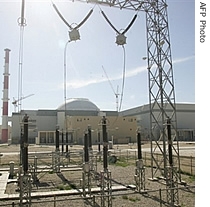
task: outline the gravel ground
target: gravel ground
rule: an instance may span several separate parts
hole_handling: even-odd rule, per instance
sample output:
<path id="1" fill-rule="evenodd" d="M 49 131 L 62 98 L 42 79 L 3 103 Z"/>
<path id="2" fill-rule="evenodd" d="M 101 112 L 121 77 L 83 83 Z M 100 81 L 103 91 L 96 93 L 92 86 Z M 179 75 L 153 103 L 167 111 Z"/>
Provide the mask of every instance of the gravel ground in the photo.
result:
<path id="1" fill-rule="evenodd" d="M 113 207 L 137 207 L 144 206 L 142 207 L 171 206 L 165 202 L 167 201 L 165 188 L 166 187 L 163 180 L 155 181 L 148 180 L 151 178 L 151 168 L 146 167 L 145 172 L 145 179 L 146 183 L 145 187 L 148 192 L 139 194 L 133 190 L 121 191 L 116 192 L 112 192 L 112 199 L 111 199 Z M 32 185 L 32 192 L 55 191 L 64 189 L 68 190 L 71 188 L 81 189 L 80 182 L 81 177 L 82 179 L 82 171 L 62 171 L 61 169 L 61 173 L 56 174 L 51 172 L 44 173 L 40 173 L 38 176 L 40 182 L 36 185 Z M 96 194 L 92 194 L 92 199 L 94 195 L 95 202 L 87 196 L 85 200 L 81 195 L 74 195 L 50 197 L 46 198 L 32 198 L 32 207 L 38 207 L 45 204 L 45 207 L 63 207 L 69 206 L 73 207 L 92 206 L 98 207 L 101 206 L 101 200 L 100 193 Z M 135 165 L 133 164 L 126 165 L 124 166 L 116 164 L 108 165 L 108 169 L 110 170 L 112 179 L 112 185 L 119 185 L 119 183 L 126 185 L 131 185 L 135 184 L 134 178 L 135 170 Z M 182 174 L 182 178 L 188 185 L 179 185 L 180 189 L 178 190 L 179 202 L 180 207 L 195 207 L 195 187 L 194 189 L 195 181 L 194 176 L 186 175 Z M 11 183 L 7 185 L 5 193 L 10 194 L 18 193 L 17 183 Z M 19 206 L 19 201 L 15 200 L 0 200 L 0 206 L 12 206 L 12 202 L 14 202 L 14 206 Z M 92 187 L 97 187 L 100 181 L 92 179 L 91 183 Z M 100 172 L 103 168 L 102 163 L 98 162 L 97 167 L 97 172 Z M 2 151 L 8 152 L 5 148 Z M 49 149 L 44 147 L 44 150 Z"/>
<path id="2" fill-rule="evenodd" d="M 127 207 L 137 207 L 142 206 L 146 207 L 159 206 L 171 206 L 166 203 L 166 196 L 165 185 L 160 182 L 150 181 L 147 179 L 151 177 L 151 168 L 146 168 L 145 172 L 146 180 L 146 190 L 158 190 L 155 192 L 151 192 L 144 194 L 135 193 L 134 191 L 130 190 L 126 191 L 112 192 L 112 206 Z M 41 192 L 46 191 L 59 190 L 68 186 L 72 186 L 80 188 L 80 180 L 82 177 L 82 171 L 66 171 L 59 174 L 53 173 L 47 173 L 40 179 L 40 183 L 36 187 L 35 184 L 32 188 L 32 192 Z M 57 207 L 70 206 L 74 207 L 87 206 L 101 206 L 101 200 L 99 192 L 98 194 L 95 194 L 95 205 L 93 205 L 93 200 L 89 199 L 83 200 L 81 196 L 73 195 L 65 196 L 53 198 L 32 198 L 32 207 L 36 207 L 40 206 L 44 203 L 45 207 Z M 124 184 L 124 185 L 135 184 L 134 180 L 135 166 L 131 165 L 126 167 L 122 167 L 113 165 L 110 165 L 109 168 L 112 178 L 115 182 L 111 183 L 116 186 L 116 182 Z M 187 186 L 179 185 L 184 189 L 179 189 L 178 193 L 179 195 L 179 203 L 181 207 L 193 207 L 195 204 L 195 188 L 189 186 L 194 186 L 194 180 L 190 176 L 182 175 L 182 179 L 187 182 Z M 16 193 L 17 185 L 13 183 L 7 185 L 6 193 L 11 194 Z M 11 205 L 12 201 L 0 201 L 0 205 L 4 205 L 9 204 Z M 92 181 L 93 188 L 99 183 L 95 181 Z M 159 189 L 161 189 L 161 200 L 160 197 L 160 193 Z M 102 168 L 99 165 L 98 168 Z M 16 203 L 18 201 L 13 201 Z"/>

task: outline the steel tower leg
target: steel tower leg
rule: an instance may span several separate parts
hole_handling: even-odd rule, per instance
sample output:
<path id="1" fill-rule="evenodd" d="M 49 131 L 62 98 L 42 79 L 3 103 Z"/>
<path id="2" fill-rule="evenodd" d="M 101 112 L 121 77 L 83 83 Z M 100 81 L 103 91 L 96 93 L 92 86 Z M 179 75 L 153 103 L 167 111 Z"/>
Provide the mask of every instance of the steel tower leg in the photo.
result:
<path id="1" fill-rule="evenodd" d="M 167 121 L 167 127 L 168 143 L 169 161 L 169 166 L 167 166 L 166 171 L 167 169 L 166 185 L 167 201 L 170 206 L 178 206 L 179 204 L 178 186 L 178 176 L 176 167 L 174 167 L 173 162 L 172 146 L 171 131 L 171 122 L 169 118 Z"/>
<path id="2" fill-rule="evenodd" d="M 171 47 L 170 43 L 168 23 L 167 6 L 165 0 L 155 1 L 149 2 L 145 8 L 146 14 L 147 38 L 147 45 L 149 88 L 150 116 L 150 128 L 151 150 L 151 161 L 152 179 L 154 179 L 158 172 L 165 178 L 167 173 L 168 152 L 166 149 L 167 136 L 166 129 L 166 121 L 169 117 L 171 121 L 172 143 L 174 140 L 173 149 L 173 154 L 176 155 L 177 159 L 175 162 L 178 169 L 180 169 L 179 152 L 178 140 L 177 131 L 175 97 L 173 74 L 172 66 Z M 161 153 L 163 160 L 157 160 L 155 155 L 157 152 Z"/>

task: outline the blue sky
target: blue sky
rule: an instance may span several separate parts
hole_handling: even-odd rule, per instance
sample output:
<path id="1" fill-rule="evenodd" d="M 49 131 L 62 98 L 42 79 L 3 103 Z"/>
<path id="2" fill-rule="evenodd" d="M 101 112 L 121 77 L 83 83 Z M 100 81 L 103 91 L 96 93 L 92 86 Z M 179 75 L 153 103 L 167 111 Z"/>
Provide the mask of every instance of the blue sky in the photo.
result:
<path id="1" fill-rule="evenodd" d="M 119 91 L 121 94 L 124 55 L 122 47 L 115 43 L 116 37 L 116 33 L 108 24 L 103 17 L 100 11 L 103 10 L 111 22 L 118 30 L 125 29 L 136 13 L 135 11 L 119 10 L 119 9 L 78 2 L 73 2 L 66 0 L 56 0 L 56 5 L 65 18 L 73 27 L 80 22 L 93 7 L 93 13 L 84 25 L 79 29 L 81 40 L 74 42 L 68 44 L 66 56 L 67 60 L 67 98 L 87 98 L 98 106 L 101 110 L 116 110 L 116 99 L 111 87 L 101 66 L 103 66 L 115 90 L 119 87 Z M 66 43 L 69 39 L 68 34 L 68 28 L 58 16 L 53 8 L 50 0 L 26 0 L 25 11 L 25 16 L 27 25 L 24 29 L 24 35 L 23 76 L 22 75 L 23 83 L 22 96 L 26 96 L 30 94 L 35 94 L 27 98 L 22 101 L 22 109 L 55 109 L 64 102 L 64 48 Z M 194 0 L 168 0 L 169 29 L 171 44 L 173 64 L 176 102 L 195 102 L 195 8 L 195 4 Z M 127 109 L 148 103 L 148 75 L 146 69 L 146 61 L 142 59 L 146 54 L 145 12 L 137 12 L 138 16 L 130 30 L 126 33 L 127 43 L 125 46 L 125 53 L 126 75 L 124 93 L 122 105 L 122 110 Z M 20 17 L 21 5 L 21 0 L 0 0 L 0 40 L 0 58 L 2 69 L 1 71 L 3 83 L 4 58 L 5 54 L 3 49 L 7 48 L 11 49 L 10 56 L 10 66 L 9 115 L 14 111 L 14 107 L 11 102 L 18 97 L 19 42 L 20 28 L 16 20 Z"/>

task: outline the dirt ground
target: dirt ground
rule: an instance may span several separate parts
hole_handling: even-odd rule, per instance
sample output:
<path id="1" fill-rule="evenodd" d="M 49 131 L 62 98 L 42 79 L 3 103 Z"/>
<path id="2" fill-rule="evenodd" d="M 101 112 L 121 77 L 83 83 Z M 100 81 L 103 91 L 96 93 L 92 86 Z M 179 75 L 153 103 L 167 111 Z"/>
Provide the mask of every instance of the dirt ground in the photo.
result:
<path id="1" fill-rule="evenodd" d="M 100 191 L 85 198 L 81 194 L 77 195 L 73 195 L 69 194 L 66 196 L 41 197 L 42 192 L 66 190 L 70 192 L 71 189 L 76 189 L 81 192 L 81 180 L 83 171 L 77 167 L 82 167 L 80 160 L 82 158 L 77 156 L 71 158 L 70 162 L 74 167 L 70 170 L 67 171 L 61 168 L 61 173 L 56 173 L 51 170 L 39 172 L 37 176 L 40 182 L 32 184 L 32 194 L 36 192 L 40 193 L 40 197 L 36 198 L 32 197 L 31 204 L 32 207 L 37 207 L 43 205 L 46 207 L 73 206 L 71 207 L 88 206 L 102 206 L 101 200 L 102 202 Z M 146 207 L 157 206 L 163 207 L 164 206 L 169 206 L 167 196 L 172 191 L 166 191 L 165 181 L 159 177 L 156 181 L 151 181 L 152 170 L 149 166 L 145 166 L 145 193 L 138 193 L 134 190 L 111 192 L 109 198 L 112 206 L 121 207 L 137 207 L 142 206 Z M 134 177 L 136 166 L 134 161 L 123 159 L 123 155 L 115 164 L 109 164 L 108 168 L 111 173 L 111 186 L 123 185 L 136 185 Z M 186 182 L 178 185 L 177 196 L 178 202 L 181 207 L 191 207 L 195 206 L 195 176 L 188 173 L 181 174 L 181 180 Z M 0 151 L 3 155 L 1 158 L 0 170 L 8 166 L 9 161 L 19 162 L 19 146 L 13 145 L 9 146 L 5 145 L 0 147 Z M 33 153 L 44 152 L 51 152 L 55 150 L 55 146 L 45 146 L 29 145 L 29 152 Z M 8 184 L 5 193 L 10 194 L 19 194 L 17 183 L 13 182 Z M 19 200 L 0 200 L 0 206 L 18 206 Z M 194 148 L 194 143 L 181 143 L 180 147 L 189 147 L 188 151 L 190 151 L 192 155 L 194 151 L 189 149 Z M 97 179 L 91 178 L 91 187 L 94 188 L 99 186 L 100 182 L 96 176 Z M 127 149 L 135 149 L 136 146 L 120 145 L 115 147 L 122 150 Z M 97 171 L 99 175 L 103 169 L 103 163 L 99 160 L 97 160 Z M 81 151 L 84 146 L 74 146 L 69 150 Z M 150 147 L 150 144 L 146 144 L 142 146 L 145 150 Z M 108 206 L 108 202 L 105 198 L 105 206 Z M 97 145 L 92 147 L 97 151 Z M 50 161 L 53 158 L 49 158 Z M 67 163 L 67 160 L 63 161 Z"/>

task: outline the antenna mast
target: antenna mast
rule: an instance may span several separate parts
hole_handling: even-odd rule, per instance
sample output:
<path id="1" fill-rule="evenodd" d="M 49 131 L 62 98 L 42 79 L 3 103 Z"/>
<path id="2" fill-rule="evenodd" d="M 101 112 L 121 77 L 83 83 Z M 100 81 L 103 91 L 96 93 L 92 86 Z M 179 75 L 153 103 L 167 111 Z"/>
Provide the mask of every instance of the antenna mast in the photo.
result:
<path id="1" fill-rule="evenodd" d="M 21 9 L 21 16 L 22 17 L 18 18 L 18 23 L 20 27 L 20 37 L 19 54 L 19 63 L 18 80 L 18 100 L 20 100 L 20 102 L 18 106 L 18 112 L 22 111 L 21 110 L 21 102 L 22 98 L 21 100 L 22 92 L 22 75 L 23 59 L 23 42 L 24 28 L 26 25 L 26 21 L 24 16 L 25 8 L 25 0 L 22 0 Z"/>

